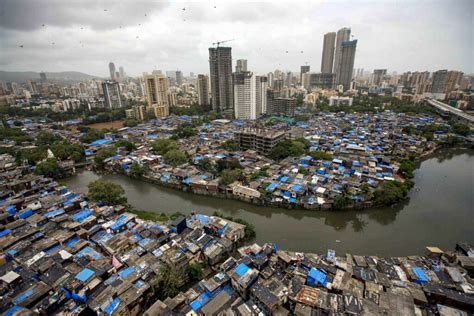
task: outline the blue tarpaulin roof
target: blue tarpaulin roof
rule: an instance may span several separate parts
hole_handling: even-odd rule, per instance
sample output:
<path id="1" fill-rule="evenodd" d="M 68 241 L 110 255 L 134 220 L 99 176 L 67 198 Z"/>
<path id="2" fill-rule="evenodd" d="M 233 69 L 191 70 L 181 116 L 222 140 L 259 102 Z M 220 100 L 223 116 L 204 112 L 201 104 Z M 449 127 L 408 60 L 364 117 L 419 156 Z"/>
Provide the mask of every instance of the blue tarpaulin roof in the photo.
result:
<path id="1" fill-rule="evenodd" d="M 110 315 L 117 307 L 120 303 L 121 302 L 119 298 L 117 297 L 105 308 L 104 312 L 108 315 Z"/>
<path id="2" fill-rule="evenodd" d="M 94 275 L 94 271 L 87 268 L 85 268 L 75 276 L 75 278 L 83 282 L 86 282 L 90 277 Z"/>
<path id="3" fill-rule="evenodd" d="M 315 286 L 313 285 L 320 284 L 326 287 L 327 282 L 327 278 L 326 273 L 325 273 L 318 269 L 313 267 L 309 272 L 307 279 L 307 281 L 308 285 Z"/>
<path id="4" fill-rule="evenodd" d="M 202 306 L 206 304 L 210 299 L 210 297 L 204 292 L 195 300 L 190 304 L 190 307 L 196 312 L 200 310 Z"/>
<path id="5" fill-rule="evenodd" d="M 291 189 L 292 190 L 296 192 L 300 191 L 302 187 L 303 186 L 299 185 L 296 184 L 292 186 Z"/>
<path id="6" fill-rule="evenodd" d="M 118 273 L 121 278 L 126 278 L 126 277 L 136 271 L 135 270 L 133 267 L 128 267 L 122 270 Z"/>
<path id="7" fill-rule="evenodd" d="M 66 212 L 62 209 L 56 209 L 58 210 L 54 210 L 43 215 L 43 217 L 49 218 L 52 217 L 65 213 Z"/>
<path id="8" fill-rule="evenodd" d="M 91 215 L 92 215 L 92 211 L 90 209 L 86 208 L 83 210 L 78 212 L 72 216 L 73 220 L 77 222 L 81 222 Z"/>
<path id="9" fill-rule="evenodd" d="M 20 315 L 20 313 L 18 312 L 24 311 L 26 316 L 28 314 L 31 312 L 29 310 L 23 307 L 15 305 L 6 311 L 3 315 L 5 316 L 9 316 Z"/>
<path id="10" fill-rule="evenodd" d="M 92 146 L 100 146 L 110 142 L 110 140 L 104 139 L 99 139 L 94 141 L 89 145 Z"/>
<path id="11" fill-rule="evenodd" d="M 207 224 L 209 220 L 209 217 L 204 215 L 197 214 L 196 216 L 195 214 L 195 218 L 200 221 L 200 224 L 203 225 Z"/>
<path id="12" fill-rule="evenodd" d="M 96 251 L 92 248 L 88 246 L 84 248 L 74 256 L 80 258 L 84 256 L 88 256 L 94 259 L 94 260 L 98 260 L 102 258 L 102 256 Z"/>
<path id="13" fill-rule="evenodd" d="M 17 304 L 23 301 L 34 293 L 33 289 L 30 289 L 28 290 L 19 296 L 14 300 L 14 303 Z"/>
<path id="14" fill-rule="evenodd" d="M 417 283 L 424 283 L 429 281 L 428 277 L 426 275 L 423 270 L 419 267 L 413 267 L 412 270 L 415 275 L 416 275 L 417 279 L 417 280 L 414 281 Z"/>
<path id="15" fill-rule="evenodd" d="M 250 268 L 245 264 L 244 263 L 240 263 L 235 269 L 235 271 L 239 277 L 243 276 Z"/>
<path id="16" fill-rule="evenodd" d="M 4 229 L 6 230 L 0 231 L 0 237 L 3 237 L 13 232 L 12 231 L 11 229 Z"/>
<path id="17" fill-rule="evenodd" d="M 273 182 L 271 183 L 267 186 L 266 191 L 269 191 L 270 192 L 275 190 L 278 186 L 278 184 Z"/>

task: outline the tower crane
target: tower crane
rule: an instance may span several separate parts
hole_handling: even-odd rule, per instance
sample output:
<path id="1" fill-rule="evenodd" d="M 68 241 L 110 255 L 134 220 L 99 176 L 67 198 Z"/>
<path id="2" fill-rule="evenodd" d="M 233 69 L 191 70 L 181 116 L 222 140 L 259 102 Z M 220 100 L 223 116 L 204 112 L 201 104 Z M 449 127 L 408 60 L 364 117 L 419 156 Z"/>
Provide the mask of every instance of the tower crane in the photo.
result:
<path id="1" fill-rule="evenodd" d="M 211 44 L 213 45 L 217 45 L 218 48 L 220 44 L 232 41 L 235 39 L 231 39 L 229 40 L 218 41 Z"/>

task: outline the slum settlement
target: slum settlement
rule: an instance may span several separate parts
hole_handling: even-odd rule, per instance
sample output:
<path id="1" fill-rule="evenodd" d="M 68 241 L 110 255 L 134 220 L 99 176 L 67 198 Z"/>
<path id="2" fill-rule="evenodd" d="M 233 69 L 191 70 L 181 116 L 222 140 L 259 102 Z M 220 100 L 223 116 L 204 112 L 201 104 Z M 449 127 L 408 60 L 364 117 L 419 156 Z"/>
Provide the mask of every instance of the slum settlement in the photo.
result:
<path id="1" fill-rule="evenodd" d="M 381 191 L 387 183 L 405 186 L 404 195 L 412 186 L 407 183 L 405 170 L 401 167 L 403 161 L 420 157 L 436 149 L 451 133 L 446 129 L 431 131 L 429 139 L 416 133 L 406 134 L 410 129 L 421 130 L 428 126 L 447 126 L 442 120 L 423 115 L 409 116 L 386 111 L 378 114 L 343 114 L 323 113 L 304 122 L 287 119 L 281 121 L 274 119 L 256 123 L 236 120 L 217 120 L 194 127 L 195 135 L 184 137 L 176 136 L 175 131 L 197 119 L 186 116 L 173 116 L 144 123 L 132 128 L 124 128 L 90 144 L 86 148 L 89 161 L 93 161 L 98 151 L 124 139 L 132 142 L 136 148 L 130 151 L 122 150 L 112 151 L 104 162 L 104 169 L 114 172 L 128 174 L 132 172 L 131 166 L 137 164 L 143 169 L 142 178 L 155 183 L 198 194 L 237 199 L 256 204 L 290 208 L 322 209 L 335 208 L 366 207 L 375 205 L 376 191 Z M 176 154 L 176 149 L 185 155 Z"/>
<path id="2" fill-rule="evenodd" d="M 474 310 L 474 247 L 465 243 L 458 244 L 455 251 L 446 252 L 436 247 L 428 247 L 425 255 L 405 257 L 380 258 L 375 256 L 339 255 L 331 250 L 321 255 L 290 252 L 278 249 L 277 244 L 245 245 L 239 243 L 245 236 L 245 226 L 223 218 L 196 214 L 178 217 L 160 223 L 141 220 L 119 205 L 106 205 L 89 201 L 85 195 L 74 193 L 49 178 L 22 172 L 25 168 L 17 168 L 13 162 L 1 163 L 0 242 L 0 312 L 4 315 L 92 315 L 309 315 L 334 314 L 467 315 Z M 9 161 L 5 154 L 1 159 Z"/>

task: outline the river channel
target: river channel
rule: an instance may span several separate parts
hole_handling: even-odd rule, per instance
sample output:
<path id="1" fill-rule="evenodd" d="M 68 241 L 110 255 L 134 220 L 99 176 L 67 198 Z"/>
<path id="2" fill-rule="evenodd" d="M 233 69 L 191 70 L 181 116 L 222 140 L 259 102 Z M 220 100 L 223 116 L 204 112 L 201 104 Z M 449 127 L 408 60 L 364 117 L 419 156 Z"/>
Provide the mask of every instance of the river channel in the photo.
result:
<path id="1" fill-rule="evenodd" d="M 474 243 L 474 149 L 442 149 L 422 162 L 419 169 L 415 173 L 415 188 L 409 193 L 410 199 L 392 207 L 377 208 L 357 211 L 318 211 L 290 210 L 255 206 L 243 202 L 196 195 L 129 178 L 122 175 L 106 175 L 101 177 L 119 184 L 125 189 L 128 202 L 136 208 L 154 212 L 172 213 L 178 211 L 188 214 L 192 211 L 207 214 L 219 211 L 232 217 L 245 219 L 255 225 L 258 243 L 275 242 L 280 249 L 305 252 L 324 253 L 329 249 L 334 249 L 340 255 L 347 253 L 386 256 L 400 256 L 422 254 L 425 246 L 437 246 L 445 250 L 452 250 L 457 242 L 466 241 Z M 76 175 L 61 181 L 72 190 L 86 193 L 88 183 L 100 177 L 91 171 L 81 171 Z"/>

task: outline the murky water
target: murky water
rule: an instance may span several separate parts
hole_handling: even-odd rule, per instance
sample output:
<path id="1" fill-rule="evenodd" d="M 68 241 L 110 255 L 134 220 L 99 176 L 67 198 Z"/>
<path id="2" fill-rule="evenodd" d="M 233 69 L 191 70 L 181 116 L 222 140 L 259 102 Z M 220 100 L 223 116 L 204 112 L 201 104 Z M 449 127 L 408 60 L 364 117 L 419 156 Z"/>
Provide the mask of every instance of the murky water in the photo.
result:
<path id="1" fill-rule="evenodd" d="M 107 175 L 103 177 L 121 185 L 125 190 L 129 202 L 136 208 L 156 212 L 171 213 L 177 211 L 188 213 L 192 211 L 209 214 L 217 210 L 225 214 L 244 219 L 256 225 L 256 243 L 276 242 L 281 249 L 309 252 L 325 253 L 329 247 L 340 254 L 347 253 L 388 256 L 398 256 L 424 253 L 424 246 L 437 246 L 446 250 L 453 249 L 456 242 L 465 241 L 474 242 L 474 150 L 454 149 L 446 149 L 438 152 L 432 157 L 424 161 L 415 173 L 415 188 L 411 191 L 409 200 L 397 206 L 357 211 L 315 211 L 293 210 L 260 207 L 237 201 L 220 199 L 195 195 L 128 178 L 120 175 Z M 87 184 L 99 177 L 92 172 L 85 171 L 63 181 L 70 189 L 87 193 Z"/>

